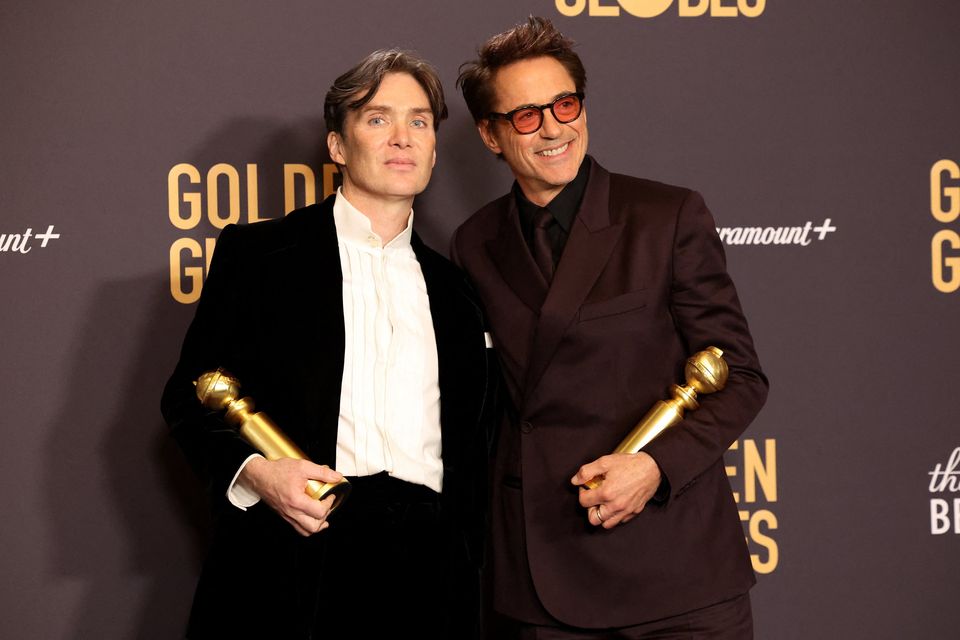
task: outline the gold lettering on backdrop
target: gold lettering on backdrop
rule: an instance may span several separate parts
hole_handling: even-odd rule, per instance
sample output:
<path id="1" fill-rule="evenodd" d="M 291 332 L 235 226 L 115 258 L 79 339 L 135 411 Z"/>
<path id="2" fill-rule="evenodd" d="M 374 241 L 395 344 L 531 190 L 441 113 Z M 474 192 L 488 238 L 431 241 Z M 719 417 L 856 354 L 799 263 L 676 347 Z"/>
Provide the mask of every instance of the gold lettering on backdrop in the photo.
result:
<path id="1" fill-rule="evenodd" d="M 604 16 L 615 17 L 619 15 L 619 8 L 616 4 L 612 5 L 601 5 L 599 0 L 589 0 L 589 15 L 594 16 Z"/>
<path id="2" fill-rule="evenodd" d="M 934 235 L 931 248 L 932 260 L 932 280 L 935 288 L 939 291 L 945 293 L 955 292 L 960 286 L 960 234 L 952 230 L 945 229 L 939 231 Z M 945 245 L 954 251 L 954 255 L 945 255 Z"/>
<path id="3" fill-rule="evenodd" d="M 669 7 L 673 0 L 619 0 L 620 4 L 626 12 L 634 16 L 644 18 L 649 18 L 657 16 L 665 12 Z"/>
<path id="4" fill-rule="evenodd" d="M 194 166 L 184 163 L 173 166 L 168 174 L 168 214 L 170 222 L 177 228 L 183 230 L 191 229 L 197 226 L 202 216 L 201 196 L 200 192 L 180 192 L 181 178 L 185 176 L 189 179 L 189 184 L 200 185 L 201 181 L 200 173 Z M 185 218 L 181 209 L 181 202 L 189 205 L 189 215 Z"/>
<path id="5" fill-rule="evenodd" d="M 297 208 L 315 204 L 318 200 L 316 194 L 316 178 L 313 169 L 307 165 L 301 164 L 284 164 L 284 208 L 285 214 Z M 325 199 L 334 193 L 338 187 L 336 176 L 340 173 L 337 165 L 333 163 L 324 163 L 322 169 L 322 192 L 321 199 Z"/>
<path id="6" fill-rule="evenodd" d="M 555 0 L 555 7 L 561 15 L 569 17 L 579 16 L 585 12 L 590 17 L 620 17 L 620 9 L 633 16 L 641 18 L 652 18 L 663 15 L 670 7 L 674 0 L 618 0 L 615 4 L 613 0 Z M 699 17 L 707 15 L 716 18 L 728 18 L 741 16 L 749 18 L 759 17 L 765 10 L 766 0 L 678 0 L 677 14 L 681 17 Z"/>
<path id="7" fill-rule="evenodd" d="M 952 293 L 960 289 L 960 233 L 953 229 L 941 229 L 934 234 L 931 244 L 931 279 L 936 290 L 945 293 Z M 956 222 L 960 214 L 960 184 L 945 184 L 946 180 L 960 181 L 960 165 L 950 159 L 942 159 L 933 164 L 930 173 L 930 212 L 938 222 L 947 224 Z"/>
<path id="8" fill-rule="evenodd" d="M 171 245 L 170 252 L 170 289 L 172 297 L 178 302 L 185 304 L 191 304 L 199 299 L 203 281 L 209 270 L 216 243 L 216 238 L 209 237 L 204 239 L 203 247 L 194 238 L 180 238 Z M 186 259 L 192 259 L 188 267 L 183 253 L 187 254 Z"/>
<path id="9" fill-rule="evenodd" d="M 764 12 L 765 8 L 766 0 L 757 0 L 751 4 L 749 1 L 738 0 L 737 6 L 741 14 L 742 15 L 749 18 L 755 18 L 760 16 Z"/>
<path id="10" fill-rule="evenodd" d="M 709 8 L 709 0 L 680 0 L 678 10 L 680 17 L 698 17 L 704 15 Z"/>
<path id="11" fill-rule="evenodd" d="M 323 197 L 326 198 L 333 194 L 336 190 L 338 188 L 335 182 L 335 176 L 340 173 L 337 165 L 333 163 L 325 163 L 323 166 Z"/>
<path id="12" fill-rule="evenodd" d="M 754 544 L 766 551 L 765 559 L 760 554 L 754 553 L 750 554 L 753 567 L 756 572 L 762 574 L 772 573 L 777 567 L 779 559 L 779 549 L 776 541 L 762 530 L 772 531 L 778 529 L 778 522 L 774 513 L 765 509 L 755 511 L 751 514 L 746 511 L 739 511 L 741 521 L 748 521 L 749 540 L 753 540 Z"/>
<path id="13" fill-rule="evenodd" d="M 678 13 L 681 17 L 699 17 L 705 15 L 708 10 L 711 17 L 725 18 L 743 16 L 752 18 L 760 16 L 765 8 L 765 0 L 755 0 L 751 3 L 747 0 L 679 0 Z"/>
<path id="14" fill-rule="evenodd" d="M 211 232 L 235 223 L 254 223 L 270 218 L 260 216 L 258 164 L 235 165 L 227 163 L 216 163 L 207 170 L 205 177 L 198 167 L 188 163 L 178 163 L 171 168 L 167 177 L 168 199 L 168 219 L 174 228 L 185 231 L 198 229 L 205 216 Z M 208 273 L 216 240 L 213 236 L 200 240 L 190 237 L 176 239 L 171 245 L 169 254 L 170 293 L 176 301 L 186 305 L 199 300 L 203 282 Z M 322 176 L 322 197 L 326 198 L 337 190 L 339 170 L 334 163 L 323 163 L 322 175 L 307 164 L 283 164 L 283 211 L 285 215 L 295 208 L 317 203 L 317 174 Z M 277 209 L 271 204 L 267 209 L 268 213 Z"/>
<path id="15" fill-rule="evenodd" d="M 770 507 L 778 501 L 777 482 L 777 451 L 775 439 L 764 439 L 760 448 L 755 439 L 745 439 L 733 443 L 728 452 L 741 452 L 737 465 L 725 465 L 725 472 L 736 486 L 742 487 L 742 491 L 733 490 L 733 497 L 739 506 L 756 505 L 756 509 L 739 509 L 740 521 L 745 523 L 746 537 L 754 570 L 758 573 L 767 574 L 775 571 L 779 561 L 779 543 L 768 533 L 778 528 L 777 517 Z"/>
<path id="16" fill-rule="evenodd" d="M 759 482 L 766 502 L 777 502 L 776 440 L 770 439 L 764 440 L 765 450 L 764 455 L 760 455 L 756 442 L 748 438 L 744 443 L 744 486 L 745 502 L 752 503 L 757 501 L 756 487 Z"/>
<path id="17" fill-rule="evenodd" d="M 247 188 L 247 216 L 248 222 L 252 223 L 267 219 L 269 218 L 259 218 L 259 204 L 258 183 L 257 164 L 246 164 Z"/>
<path id="18" fill-rule="evenodd" d="M 942 223 L 950 223 L 955 221 L 960 213 L 960 185 L 945 187 L 943 183 L 945 173 L 953 180 L 960 180 L 960 167 L 956 162 L 945 159 L 935 163 L 931 170 L 931 213 L 936 220 Z"/>
<path id="19" fill-rule="evenodd" d="M 296 201 L 296 179 L 298 176 L 302 179 L 304 199 L 303 200 L 305 206 L 316 202 L 316 179 L 313 171 L 309 166 L 302 164 L 284 164 L 284 210 L 285 214 L 297 208 Z"/>
<path id="20" fill-rule="evenodd" d="M 238 171 L 231 165 L 224 163 L 220 163 L 212 166 L 207 175 L 207 201 L 208 219 L 215 228 L 222 229 L 229 224 L 237 224 L 240 220 L 240 189 L 239 184 L 240 180 Z M 226 178 L 228 198 L 228 214 L 225 218 L 220 216 L 219 186 L 222 176 Z"/>
<path id="21" fill-rule="evenodd" d="M 710 4 L 711 16 L 718 17 L 737 17 L 738 13 L 736 5 L 730 6 L 724 6 L 722 0 L 711 0 Z"/>
<path id="22" fill-rule="evenodd" d="M 559 13 L 562 15 L 570 17 L 576 16 L 583 12 L 586 5 L 586 0 L 571 0 L 560 0 L 556 0 L 556 7 Z"/>

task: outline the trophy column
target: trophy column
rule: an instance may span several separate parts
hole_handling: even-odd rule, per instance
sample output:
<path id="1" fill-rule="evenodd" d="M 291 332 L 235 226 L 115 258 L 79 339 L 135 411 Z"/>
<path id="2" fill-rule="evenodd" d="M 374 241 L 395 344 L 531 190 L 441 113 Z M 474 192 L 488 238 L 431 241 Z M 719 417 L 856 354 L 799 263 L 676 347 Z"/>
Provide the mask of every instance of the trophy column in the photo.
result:
<path id="1" fill-rule="evenodd" d="M 197 396 L 203 406 L 209 409 L 225 412 L 224 417 L 227 423 L 238 428 L 241 436 L 269 460 L 276 460 L 282 458 L 309 459 L 303 451 L 263 412 L 254 412 L 254 402 L 250 397 L 238 398 L 240 387 L 239 380 L 221 369 L 202 374 L 195 383 Z M 347 479 L 334 483 L 325 483 L 315 480 L 308 480 L 305 492 L 312 498 L 320 500 L 330 495 L 335 495 L 331 513 L 339 507 L 349 494 L 351 487 Z"/>
<path id="2" fill-rule="evenodd" d="M 666 400 L 658 401 L 622 441 L 613 453 L 635 454 L 666 429 L 682 421 L 685 410 L 693 411 L 699 407 L 697 400 L 698 394 L 709 394 L 723 389 L 728 376 L 728 365 L 722 357 L 723 353 L 719 348 L 711 346 L 687 359 L 685 367 L 686 385 L 681 386 L 674 384 L 672 388 L 673 398 Z M 585 483 L 586 488 L 593 489 L 599 487 L 603 479 L 601 475 Z"/>

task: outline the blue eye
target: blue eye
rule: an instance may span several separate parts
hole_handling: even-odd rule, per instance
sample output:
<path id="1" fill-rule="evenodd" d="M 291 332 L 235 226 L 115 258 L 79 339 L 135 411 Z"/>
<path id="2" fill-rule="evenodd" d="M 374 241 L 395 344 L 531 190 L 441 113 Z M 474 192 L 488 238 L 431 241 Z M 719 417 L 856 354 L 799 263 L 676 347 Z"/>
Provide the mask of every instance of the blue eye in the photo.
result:
<path id="1" fill-rule="evenodd" d="M 373 116 L 368 122 L 369 124 L 377 126 L 385 123 L 385 119 L 383 117 L 379 116 Z"/>

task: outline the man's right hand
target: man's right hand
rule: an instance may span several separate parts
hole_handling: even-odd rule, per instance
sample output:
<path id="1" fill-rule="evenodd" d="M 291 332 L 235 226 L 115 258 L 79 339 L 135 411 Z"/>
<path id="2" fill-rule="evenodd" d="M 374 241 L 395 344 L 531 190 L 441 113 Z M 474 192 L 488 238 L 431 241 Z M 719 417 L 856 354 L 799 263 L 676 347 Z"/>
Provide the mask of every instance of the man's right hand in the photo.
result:
<path id="1" fill-rule="evenodd" d="M 307 481 L 311 479 L 323 482 L 336 482 L 342 479 L 343 475 L 325 465 L 318 465 L 310 461 L 287 458 L 271 461 L 259 457 L 250 460 L 241 471 L 238 481 L 251 490 L 255 492 L 273 509 L 292 525 L 300 535 L 309 536 L 327 528 L 329 524 L 326 520 L 334 501 L 334 495 L 319 501 L 311 498 L 305 492 Z"/>

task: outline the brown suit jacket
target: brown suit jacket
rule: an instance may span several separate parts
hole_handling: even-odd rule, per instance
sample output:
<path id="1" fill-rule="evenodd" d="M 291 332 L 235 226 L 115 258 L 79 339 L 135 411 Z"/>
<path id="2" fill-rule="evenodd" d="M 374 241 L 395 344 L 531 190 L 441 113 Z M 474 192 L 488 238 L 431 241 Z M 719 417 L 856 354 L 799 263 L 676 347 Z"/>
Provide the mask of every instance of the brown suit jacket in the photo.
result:
<path id="1" fill-rule="evenodd" d="M 588 156 L 592 165 L 584 197 L 550 288 L 543 280 L 521 235 L 515 198 L 509 194 L 483 207 L 458 230 L 453 241 L 453 259 L 468 272 L 486 306 L 512 406 L 501 425 L 492 481 L 494 607 L 503 614 L 538 624 L 562 623 L 589 628 L 628 626 L 681 613 L 744 594 L 756 580 L 721 456 L 756 416 L 768 391 L 712 219 L 700 195 L 690 190 L 607 172 Z M 570 479 L 581 465 L 609 452 L 656 401 L 669 397 L 670 385 L 681 381 L 687 356 L 712 344 L 722 349 L 731 371 L 725 390 L 702 398 L 701 407 L 644 448 L 658 463 L 669 486 L 669 496 L 658 504 L 650 503 L 635 520 L 610 530 L 589 526 Z"/>

